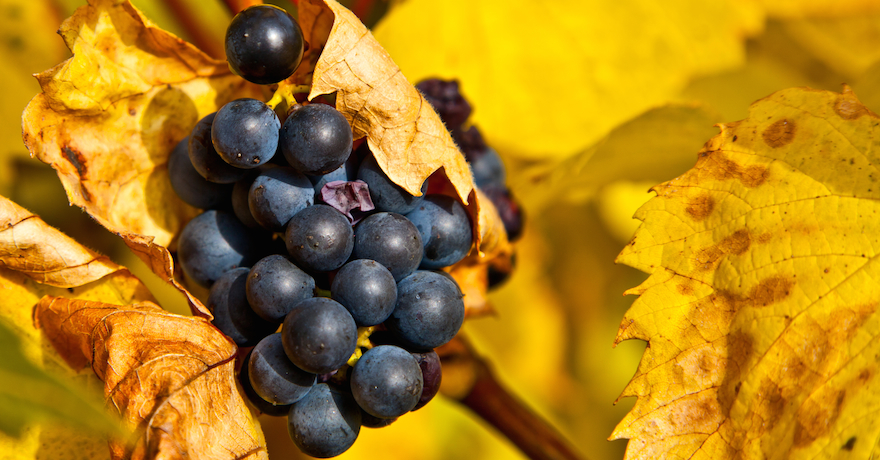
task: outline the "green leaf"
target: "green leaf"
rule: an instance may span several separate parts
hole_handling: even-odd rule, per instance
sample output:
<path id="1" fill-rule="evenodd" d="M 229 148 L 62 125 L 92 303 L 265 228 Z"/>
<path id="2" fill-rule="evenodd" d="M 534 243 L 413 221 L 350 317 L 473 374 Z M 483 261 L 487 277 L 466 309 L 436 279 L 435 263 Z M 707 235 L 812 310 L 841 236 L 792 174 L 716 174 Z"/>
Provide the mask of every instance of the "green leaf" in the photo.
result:
<path id="1" fill-rule="evenodd" d="M 4 350 L 4 359 L 0 361 L 0 431 L 9 435 L 20 437 L 28 423 L 54 421 L 76 426 L 89 431 L 121 437 L 125 437 L 127 433 L 117 418 L 113 417 L 104 407 L 101 396 L 64 381 L 34 364 L 25 356 L 21 341 L 6 323 L 0 320 L 0 349 Z"/>

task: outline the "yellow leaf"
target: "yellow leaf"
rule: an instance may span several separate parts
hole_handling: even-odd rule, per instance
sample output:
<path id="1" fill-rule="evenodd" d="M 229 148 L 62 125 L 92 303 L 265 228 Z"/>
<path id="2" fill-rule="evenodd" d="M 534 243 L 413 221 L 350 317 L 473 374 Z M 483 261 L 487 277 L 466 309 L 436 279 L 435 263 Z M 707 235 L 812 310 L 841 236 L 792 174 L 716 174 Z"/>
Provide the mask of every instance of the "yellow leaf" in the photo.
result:
<path id="1" fill-rule="evenodd" d="M 626 458 L 680 457 L 685 458 L 830 458 L 841 454 L 863 459 L 873 456 L 880 427 L 873 415 L 880 406 L 877 355 L 880 351 L 880 336 L 878 238 L 877 140 L 874 134 L 880 118 L 864 107 L 847 87 L 842 93 L 797 88 L 781 91 L 753 104 L 746 120 L 721 125 L 721 132 L 700 151 L 696 166 L 682 176 L 655 187 L 657 195 L 636 214 L 643 223 L 630 244 L 619 254 L 618 261 L 650 273 L 647 282 L 627 292 L 641 295 L 622 321 L 617 341 L 638 338 L 650 341 L 638 371 L 621 396 L 639 396 L 633 411 L 617 426 L 611 438 L 630 438 Z"/>
<path id="2" fill-rule="evenodd" d="M 412 0 L 398 3 L 376 27 L 375 35 L 411 81 L 437 76 L 462 80 L 462 90 L 475 109 L 472 119 L 492 146 L 503 154 L 533 159 L 567 157 L 598 141 L 616 126 L 654 106 L 670 100 L 694 76 L 722 71 L 740 65 L 744 59 L 743 38 L 760 30 L 764 18 L 760 10 L 747 2 L 683 0 L 659 3 L 644 0 L 600 1 L 570 0 L 537 4 L 527 1 L 449 1 Z"/>
<path id="3" fill-rule="evenodd" d="M 74 368 L 91 363 L 96 375 L 105 382 L 105 394 L 132 428 L 144 429 L 132 446 L 116 442 L 110 444 L 114 458 L 144 459 L 161 457 L 202 459 L 267 458 L 264 438 L 254 414 L 248 409 L 237 388 L 234 367 L 237 347 L 204 318 L 174 315 L 149 302 L 122 307 L 101 302 L 76 300 L 46 296 L 37 306 L 35 314 L 39 325 L 60 355 Z"/>
<path id="4" fill-rule="evenodd" d="M 684 171 L 692 163 L 693 153 L 714 131 L 713 125 L 719 118 L 714 112 L 703 106 L 691 104 L 670 104 L 649 110 L 634 119 L 620 125 L 593 146 L 561 162 L 535 167 L 521 175 L 519 179 L 511 184 L 527 209 L 536 211 L 544 207 L 561 201 L 582 202 L 592 199 L 601 188 L 618 180 L 642 181 L 649 180 L 658 181 Z"/>

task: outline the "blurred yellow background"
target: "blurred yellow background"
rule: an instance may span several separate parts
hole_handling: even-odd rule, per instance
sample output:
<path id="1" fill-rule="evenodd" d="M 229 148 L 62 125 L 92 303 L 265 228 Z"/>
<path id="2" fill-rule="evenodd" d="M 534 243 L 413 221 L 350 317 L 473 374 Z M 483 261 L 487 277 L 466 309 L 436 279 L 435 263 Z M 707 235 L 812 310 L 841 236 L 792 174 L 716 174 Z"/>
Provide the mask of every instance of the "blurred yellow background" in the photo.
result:
<path id="1" fill-rule="evenodd" d="M 717 132 L 712 124 L 744 118 L 750 103 L 785 87 L 800 86 L 837 90 L 847 82 L 869 108 L 880 109 L 880 1 L 637 0 L 467 1 L 400 0 L 391 4 L 378 0 L 342 2 L 364 12 L 375 35 L 412 82 L 432 76 L 458 79 L 475 112 L 471 120 L 507 162 L 509 186 L 524 205 L 528 222 L 518 249 L 518 267 L 511 279 L 489 297 L 498 314 L 468 322 L 463 329 L 481 355 L 487 357 L 502 383 L 554 424 L 587 459 L 622 459 L 626 442 L 605 440 L 634 401 L 614 401 L 635 371 L 645 343 L 629 341 L 612 348 L 619 322 L 632 300 L 620 294 L 644 280 L 645 275 L 612 262 L 638 225 L 630 216 L 650 195 L 647 188 L 690 169 L 701 145 Z M 90 247 L 106 253 L 146 281 L 166 310 L 188 313 L 180 294 L 158 281 L 115 237 L 97 227 L 86 214 L 70 206 L 52 169 L 29 157 L 20 139 L 20 111 L 40 89 L 30 74 L 55 66 L 69 55 L 54 30 L 82 2 L 73 0 L 0 0 L 0 87 L 4 88 L 0 104 L 0 192 Z M 458 404 L 441 399 L 381 430 L 363 429 L 356 445 L 341 458 L 522 458 L 512 445 Z M 231 15 L 219 1 L 133 0 L 134 4 L 161 26 L 214 53 L 222 52 L 221 38 Z M 272 459 L 297 457 L 283 419 L 262 418 Z"/>

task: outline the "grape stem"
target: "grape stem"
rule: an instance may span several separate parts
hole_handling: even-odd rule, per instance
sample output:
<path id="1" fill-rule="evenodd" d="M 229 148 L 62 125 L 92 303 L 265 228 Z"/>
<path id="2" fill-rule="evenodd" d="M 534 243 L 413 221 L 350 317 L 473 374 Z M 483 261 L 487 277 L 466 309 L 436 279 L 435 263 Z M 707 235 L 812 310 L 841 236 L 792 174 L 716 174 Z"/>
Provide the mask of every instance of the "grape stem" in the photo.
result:
<path id="1" fill-rule="evenodd" d="M 471 345 L 459 335 L 452 342 L 437 350 L 445 366 L 450 362 L 461 371 L 471 374 L 466 380 L 472 382 L 470 389 L 452 394 L 448 394 L 491 425 L 521 450 L 525 455 L 534 460 L 580 460 L 581 458 L 559 432 L 512 394 L 497 380 L 486 361 L 475 353 Z"/>

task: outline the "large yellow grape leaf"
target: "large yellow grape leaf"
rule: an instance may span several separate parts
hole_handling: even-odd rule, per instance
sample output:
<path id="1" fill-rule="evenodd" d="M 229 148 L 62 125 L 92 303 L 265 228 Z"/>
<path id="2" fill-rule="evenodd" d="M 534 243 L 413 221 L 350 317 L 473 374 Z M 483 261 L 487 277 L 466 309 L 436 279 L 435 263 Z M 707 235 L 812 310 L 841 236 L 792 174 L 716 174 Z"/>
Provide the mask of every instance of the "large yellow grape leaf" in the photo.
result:
<path id="1" fill-rule="evenodd" d="M 540 3 L 525 1 L 448 1 L 413 0 L 398 3 L 375 28 L 375 35 L 412 82 L 435 76 L 462 80 L 462 91 L 474 108 L 473 123 L 479 126 L 490 145 L 506 155 L 534 159 L 565 158 L 598 141 L 614 127 L 673 97 L 693 77 L 736 67 L 744 61 L 744 38 L 759 31 L 764 20 L 761 9 L 747 2 L 680 0 L 674 2 L 574 0 Z"/>
<path id="2" fill-rule="evenodd" d="M 709 141 L 699 153 L 696 166 L 682 176 L 653 188 L 658 194 L 635 215 L 643 222 L 630 244 L 620 253 L 618 261 L 650 273 L 647 282 L 627 292 L 640 295 L 621 323 L 617 341 L 639 338 L 650 342 L 638 370 L 621 396 L 638 396 L 635 407 L 616 428 L 611 438 L 629 438 L 627 458 L 656 458 L 663 455 L 684 458 L 866 458 L 875 451 L 880 430 L 875 413 L 880 406 L 877 356 L 880 352 L 880 328 L 877 250 L 880 240 L 878 224 L 877 115 L 864 107 L 847 87 L 842 93 L 798 88 L 781 91 L 753 104 L 746 120 L 720 125 L 721 133 Z"/>

